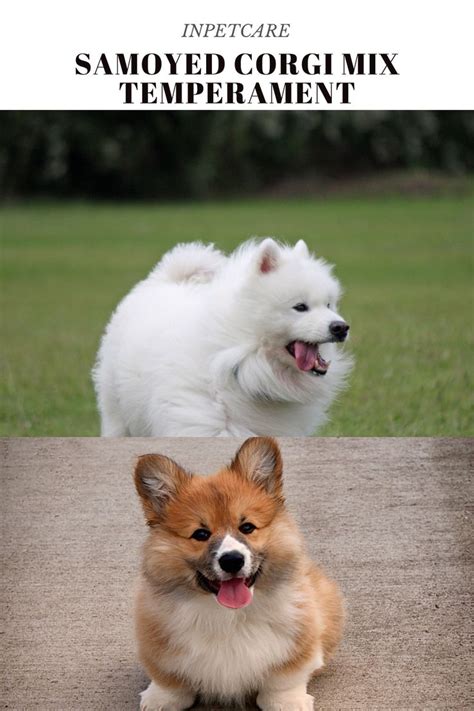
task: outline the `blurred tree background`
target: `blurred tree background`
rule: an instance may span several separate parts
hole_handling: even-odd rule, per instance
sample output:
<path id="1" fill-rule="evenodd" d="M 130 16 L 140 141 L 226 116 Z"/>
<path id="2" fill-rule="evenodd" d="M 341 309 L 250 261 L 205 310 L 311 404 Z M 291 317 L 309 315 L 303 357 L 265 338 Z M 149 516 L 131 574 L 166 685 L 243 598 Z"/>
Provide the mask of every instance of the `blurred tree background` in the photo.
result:
<path id="1" fill-rule="evenodd" d="M 419 171 L 460 177 L 474 170 L 474 112 L 427 111 L 417 112 L 378 111 L 276 112 L 185 111 L 181 112 L 1 112 L 0 117 L 0 195 L 5 199 L 28 197 L 113 199 L 196 199 L 212 197 L 246 195 L 282 190 L 287 193 L 304 191 L 304 180 L 314 184 L 336 184 L 339 179 L 357 179 L 376 173 L 378 181 L 384 173 Z"/>

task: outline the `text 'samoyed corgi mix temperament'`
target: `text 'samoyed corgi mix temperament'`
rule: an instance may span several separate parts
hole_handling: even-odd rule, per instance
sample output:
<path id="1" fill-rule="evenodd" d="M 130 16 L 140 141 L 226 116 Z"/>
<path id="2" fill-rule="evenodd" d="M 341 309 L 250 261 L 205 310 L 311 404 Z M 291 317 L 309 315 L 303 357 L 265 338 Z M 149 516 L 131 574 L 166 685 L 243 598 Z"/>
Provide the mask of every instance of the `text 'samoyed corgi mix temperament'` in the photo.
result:
<path id="1" fill-rule="evenodd" d="M 228 436 L 247 437 L 252 435 L 299 436 L 310 435 L 325 421 L 329 407 L 344 384 L 352 362 L 341 346 L 349 335 L 349 326 L 339 312 L 340 285 L 326 261 L 313 257 L 303 240 L 291 248 L 269 238 L 261 242 L 249 241 L 227 256 L 210 245 L 191 243 L 178 245 L 164 256 L 147 278 L 137 284 L 118 306 L 109 323 L 102 340 L 93 374 L 101 418 L 102 436 Z"/>
<path id="2" fill-rule="evenodd" d="M 152 681 L 141 697 L 141 710 L 146 711 L 179 711 L 190 707 L 198 695 L 206 704 L 212 701 L 243 703 L 254 694 L 261 711 L 306 711 L 313 708 L 313 699 L 307 692 L 307 684 L 313 673 L 327 663 L 341 636 L 343 613 L 341 597 L 337 587 L 307 556 L 302 537 L 285 507 L 282 489 L 282 461 L 277 443 L 272 438 L 250 438 L 242 445 L 231 464 L 214 475 L 206 477 L 192 475 L 168 458 L 154 453 L 140 457 L 135 472 L 135 480 L 150 531 L 144 547 L 143 565 L 136 605 L 136 625 L 140 657 Z"/>

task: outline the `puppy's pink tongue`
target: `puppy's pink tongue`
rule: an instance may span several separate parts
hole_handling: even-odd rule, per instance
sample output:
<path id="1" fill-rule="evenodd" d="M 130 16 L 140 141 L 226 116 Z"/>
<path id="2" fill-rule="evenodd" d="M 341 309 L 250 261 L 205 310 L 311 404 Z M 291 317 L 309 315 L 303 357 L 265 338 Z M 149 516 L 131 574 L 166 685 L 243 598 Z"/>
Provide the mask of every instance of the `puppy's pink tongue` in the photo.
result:
<path id="1" fill-rule="evenodd" d="M 236 609 L 244 607 L 251 603 L 252 599 L 252 595 L 243 578 L 233 578 L 233 579 L 222 581 L 217 595 L 217 601 L 222 605 L 229 608 Z"/>
<path id="2" fill-rule="evenodd" d="M 304 371 L 310 371 L 317 363 L 318 353 L 318 349 L 316 345 L 305 343 L 301 341 L 295 341 L 294 346 L 294 352 L 296 361 L 298 368 Z"/>

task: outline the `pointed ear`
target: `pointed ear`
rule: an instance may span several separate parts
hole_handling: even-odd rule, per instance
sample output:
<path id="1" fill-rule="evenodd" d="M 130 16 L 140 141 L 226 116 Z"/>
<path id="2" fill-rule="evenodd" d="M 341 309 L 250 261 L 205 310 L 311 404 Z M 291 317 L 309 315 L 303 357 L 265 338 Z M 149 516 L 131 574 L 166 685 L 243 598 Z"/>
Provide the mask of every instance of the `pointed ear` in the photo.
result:
<path id="1" fill-rule="evenodd" d="M 246 440 L 238 451 L 231 465 L 232 469 L 264 489 L 268 493 L 278 498 L 283 498 L 282 485 L 282 459 L 280 450 L 276 440 L 270 437 L 254 437 Z"/>
<path id="2" fill-rule="evenodd" d="M 280 251 L 276 242 L 271 238 L 266 238 L 260 245 L 258 251 L 258 261 L 257 261 L 259 273 L 268 273 L 274 271 L 278 268 L 280 259 Z"/>
<path id="3" fill-rule="evenodd" d="M 302 257 L 308 257 L 309 255 L 309 250 L 304 240 L 300 240 L 295 244 L 294 249 L 294 251 L 299 255 Z"/>
<path id="4" fill-rule="evenodd" d="M 148 525 L 153 525 L 159 521 L 168 502 L 177 495 L 178 491 L 189 482 L 192 476 L 170 458 L 157 454 L 147 454 L 139 458 L 135 468 L 134 480 L 136 488 L 140 498 Z"/>

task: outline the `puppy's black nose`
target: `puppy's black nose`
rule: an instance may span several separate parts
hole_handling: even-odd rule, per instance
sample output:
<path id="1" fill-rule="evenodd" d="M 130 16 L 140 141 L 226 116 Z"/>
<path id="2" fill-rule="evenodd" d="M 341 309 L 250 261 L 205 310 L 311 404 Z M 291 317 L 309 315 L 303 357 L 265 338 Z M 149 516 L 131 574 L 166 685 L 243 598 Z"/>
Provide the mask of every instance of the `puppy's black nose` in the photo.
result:
<path id="1" fill-rule="evenodd" d="M 338 341 L 343 341 L 346 339 L 350 326 L 343 321 L 332 321 L 329 326 L 329 330 L 334 339 Z"/>
<path id="2" fill-rule="evenodd" d="M 225 572 L 230 573 L 236 573 L 241 570 L 244 564 L 245 560 L 243 555 L 238 551 L 232 551 L 223 554 L 218 561 L 220 566 Z"/>

